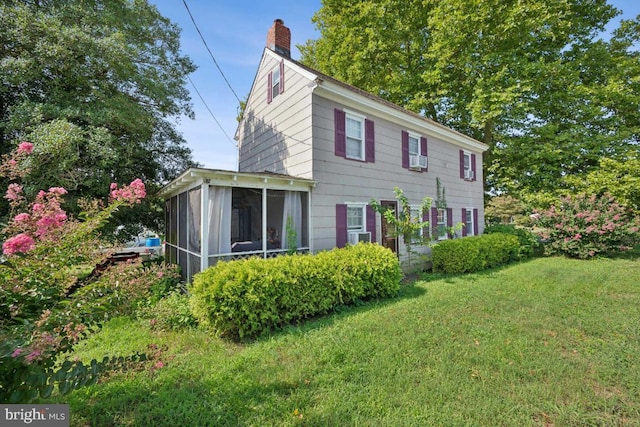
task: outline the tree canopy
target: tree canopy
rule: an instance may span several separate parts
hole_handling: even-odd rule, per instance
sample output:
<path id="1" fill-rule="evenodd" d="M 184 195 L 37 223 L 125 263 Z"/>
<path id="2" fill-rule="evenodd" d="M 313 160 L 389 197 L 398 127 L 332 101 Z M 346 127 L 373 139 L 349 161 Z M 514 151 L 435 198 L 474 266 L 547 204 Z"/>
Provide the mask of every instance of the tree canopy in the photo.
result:
<path id="1" fill-rule="evenodd" d="M 0 152 L 8 152 L 22 140 L 34 142 L 34 150 L 29 173 L 22 181 L 26 191 L 34 191 L 56 185 L 66 187 L 71 198 L 104 196 L 111 182 L 129 183 L 136 178 L 142 178 L 150 188 L 165 182 L 193 163 L 190 152 L 174 125 L 181 115 L 192 116 L 189 94 L 185 86 L 187 75 L 195 70 L 194 64 L 180 52 L 179 29 L 145 0 L 7 0 L 0 4 L 0 146 Z"/>
<path id="2" fill-rule="evenodd" d="M 638 150 L 640 134 L 640 64 L 637 48 L 640 42 L 640 20 L 622 21 L 613 34 L 605 34 L 605 26 L 620 13 L 605 0 L 532 0 L 525 2 L 494 0 L 365 0 L 346 4 L 337 0 L 323 0 L 322 7 L 313 18 L 321 37 L 300 46 L 303 63 L 442 123 L 488 144 L 491 148 L 484 158 L 488 189 L 518 194 L 567 188 L 566 176 L 586 174 L 598 168 L 601 157 L 621 159 Z"/>

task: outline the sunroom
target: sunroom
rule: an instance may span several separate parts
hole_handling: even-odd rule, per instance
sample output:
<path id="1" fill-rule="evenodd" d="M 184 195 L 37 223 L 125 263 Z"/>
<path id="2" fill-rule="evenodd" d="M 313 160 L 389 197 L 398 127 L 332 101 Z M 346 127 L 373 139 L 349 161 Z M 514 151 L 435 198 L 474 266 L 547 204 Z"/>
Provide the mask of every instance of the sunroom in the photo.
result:
<path id="1" fill-rule="evenodd" d="M 165 258 L 168 262 L 180 265 L 183 279 L 190 282 L 194 275 L 221 260 L 237 259 L 251 256 L 270 257 L 285 253 L 312 251 L 310 215 L 311 191 L 315 181 L 283 175 L 268 173 L 249 173 L 209 169 L 191 168 L 163 188 L 159 194 L 165 199 Z"/>

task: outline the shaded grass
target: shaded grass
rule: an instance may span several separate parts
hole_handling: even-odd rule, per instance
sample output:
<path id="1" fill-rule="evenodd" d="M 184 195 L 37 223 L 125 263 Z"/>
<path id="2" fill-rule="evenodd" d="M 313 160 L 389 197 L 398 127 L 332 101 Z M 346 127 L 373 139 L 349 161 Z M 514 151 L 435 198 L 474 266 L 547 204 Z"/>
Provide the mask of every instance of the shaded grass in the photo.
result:
<path id="1" fill-rule="evenodd" d="M 308 426 L 343 425 L 392 426 L 455 425 L 525 426 L 530 425 L 640 425 L 640 261 L 631 259 L 580 261 L 552 257 L 473 275 L 427 277 L 403 289 L 400 298 L 363 306 L 295 327 L 243 346 L 222 341 L 201 330 L 164 333 L 151 331 L 145 324 L 129 319 L 117 319 L 78 350 L 78 357 L 87 358 L 143 351 L 150 344 L 168 348 L 160 355 L 165 367 L 116 376 L 103 383 L 58 399 L 71 405 L 71 425 L 203 425 Z"/>

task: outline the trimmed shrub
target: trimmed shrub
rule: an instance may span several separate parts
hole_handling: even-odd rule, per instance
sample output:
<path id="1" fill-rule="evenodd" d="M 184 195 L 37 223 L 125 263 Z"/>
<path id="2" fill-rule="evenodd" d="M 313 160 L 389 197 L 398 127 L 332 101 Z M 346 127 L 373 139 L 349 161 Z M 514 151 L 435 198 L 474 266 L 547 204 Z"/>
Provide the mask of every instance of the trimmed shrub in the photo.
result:
<path id="1" fill-rule="evenodd" d="M 432 247 L 432 262 L 434 272 L 455 273 L 468 273 L 482 270 L 511 262 L 519 258 L 519 241 L 516 236 L 502 233 L 495 233 L 485 235 L 468 237 L 443 241 Z"/>
<path id="2" fill-rule="evenodd" d="M 540 236 L 533 232 L 527 229 L 508 224 L 492 224 L 484 228 L 484 235 L 488 234 L 499 233 L 515 235 L 519 240 L 520 247 L 519 256 L 523 258 L 543 255 L 544 249 Z"/>
<path id="3" fill-rule="evenodd" d="M 368 299 L 389 297 L 397 294 L 402 276 L 397 257 L 390 250 L 375 244 L 361 243 L 356 245 L 324 252 L 315 255 L 297 254 L 269 259 L 253 258 L 238 261 L 222 262 L 194 276 L 190 291 L 192 312 L 201 323 L 212 327 L 222 335 L 236 339 L 254 337 L 266 331 L 313 316 L 325 314 L 342 305 L 354 304 Z"/>

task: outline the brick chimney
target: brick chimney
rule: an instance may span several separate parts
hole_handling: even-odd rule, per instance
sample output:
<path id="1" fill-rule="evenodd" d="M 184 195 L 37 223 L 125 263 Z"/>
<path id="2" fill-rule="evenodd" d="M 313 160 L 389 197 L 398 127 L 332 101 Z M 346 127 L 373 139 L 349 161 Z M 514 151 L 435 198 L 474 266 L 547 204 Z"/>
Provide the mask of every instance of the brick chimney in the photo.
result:
<path id="1" fill-rule="evenodd" d="M 280 19 L 276 19 L 271 27 L 268 31 L 267 36 L 267 47 L 284 56 L 290 58 L 291 35 L 289 27 L 284 26 L 284 21 Z"/>

